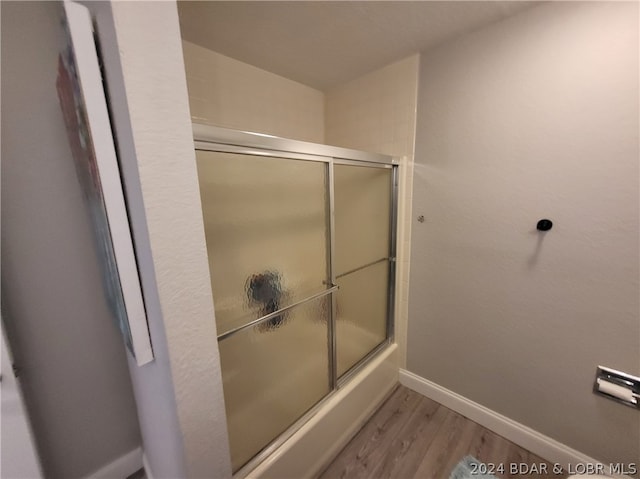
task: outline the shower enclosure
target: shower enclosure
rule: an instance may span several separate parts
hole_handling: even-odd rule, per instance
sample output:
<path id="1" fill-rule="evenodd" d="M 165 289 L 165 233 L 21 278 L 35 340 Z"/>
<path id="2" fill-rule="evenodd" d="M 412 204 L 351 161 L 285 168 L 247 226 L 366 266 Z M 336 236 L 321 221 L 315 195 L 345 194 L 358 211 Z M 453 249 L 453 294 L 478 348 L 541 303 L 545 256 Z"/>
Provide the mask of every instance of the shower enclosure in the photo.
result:
<path id="1" fill-rule="evenodd" d="M 194 125 L 196 156 L 218 336 L 233 470 L 249 470 L 277 447 L 373 356 L 390 344 L 393 334 L 397 165 L 387 156 L 201 125 Z"/>

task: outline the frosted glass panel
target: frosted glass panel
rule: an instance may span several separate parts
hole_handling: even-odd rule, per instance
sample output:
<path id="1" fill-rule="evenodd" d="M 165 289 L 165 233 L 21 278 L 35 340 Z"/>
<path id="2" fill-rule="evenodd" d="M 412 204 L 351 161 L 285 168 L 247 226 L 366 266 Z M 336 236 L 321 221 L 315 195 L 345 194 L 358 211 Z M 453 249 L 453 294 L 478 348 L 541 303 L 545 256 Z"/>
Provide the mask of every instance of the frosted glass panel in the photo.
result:
<path id="1" fill-rule="evenodd" d="M 391 177 L 391 170 L 387 169 L 340 165 L 334 165 L 335 188 L 335 212 L 336 274 L 341 274 L 389 256 Z"/>
<path id="2" fill-rule="evenodd" d="M 317 162 L 204 151 L 196 151 L 201 198 L 218 334 L 223 333 L 325 289 L 327 279 L 327 235 L 326 164 Z"/>
<path id="3" fill-rule="evenodd" d="M 337 294 L 337 310 L 336 333 L 337 357 L 337 372 L 339 377 L 373 349 L 386 339 L 387 323 L 388 287 L 388 275 L 389 265 L 388 261 L 383 261 L 377 264 L 372 265 L 339 278 L 337 282 L 340 288 Z"/>
<path id="4" fill-rule="evenodd" d="M 291 308 L 281 321 L 268 327 L 257 326 L 243 330 L 219 343 L 225 399 L 233 468 L 234 472 L 291 425 L 325 395 L 329 393 L 327 326 L 330 315 L 331 295 Z"/>

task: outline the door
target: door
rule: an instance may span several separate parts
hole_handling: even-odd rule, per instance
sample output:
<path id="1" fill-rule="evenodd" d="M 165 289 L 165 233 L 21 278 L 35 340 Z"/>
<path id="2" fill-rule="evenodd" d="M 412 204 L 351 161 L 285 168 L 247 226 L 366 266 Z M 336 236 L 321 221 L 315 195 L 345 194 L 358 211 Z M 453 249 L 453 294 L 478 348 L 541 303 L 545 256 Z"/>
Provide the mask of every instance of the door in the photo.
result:
<path id="1" fill-rule="evenodd" d="M 393 299 L 391 295 L 394 276 L 394 169 L 391 164 L 349 160 L 329 156 L 196 141 L 196 158 L 214 303 L 233 470 L 237 472 L 245 466 L 249 469 L 276 448 L 310 414 L 321 401 L 348 381 L 348 377 L 389 341 Z"/>
<path id="2" fill-rule="evenodd" d="M 390 289 L 393 284 L 390 274 L 393 270 L 394 245 L 392 231 L 393 170 L 387 165 L 359 165 L 352 163 L 334 165 L 335 216 L 335 261 L 336 283 L 339 287 L 337 295 L 336 346 L 337 377 L 341 377 L 387 339 L 390 311 L 392 304 Z"/>
<path id="3" fill-rule="evenodd" d="M 328 201 L 326 187 L 328 172 L 326 162 L 299 160 L 281 157 L 197 150 L 196 154 L 218 335 L 233 470 L 237 470 L 294 423 L 331 391 L 331 355 L 328 345 L 332 288 L 329 279 L 327 224 L 329 220 Z"/>

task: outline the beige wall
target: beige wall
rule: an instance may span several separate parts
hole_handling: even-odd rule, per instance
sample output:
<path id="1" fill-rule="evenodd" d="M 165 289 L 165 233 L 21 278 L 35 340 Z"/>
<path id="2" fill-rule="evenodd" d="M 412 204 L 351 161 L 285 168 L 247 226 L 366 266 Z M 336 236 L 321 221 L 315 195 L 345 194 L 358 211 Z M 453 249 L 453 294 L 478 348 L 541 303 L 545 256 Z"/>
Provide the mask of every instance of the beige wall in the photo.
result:
<path id="1" fill-rule="evenodd" d="M 87 476 L 140 447 L 140 435 L 123 340 L 106 303 L 99 260 L 89 214 L 76 173 L 55 88 L 58 55 L 66 42 L 60 20 L 63 11 L 56 2 L 2 2 L 2 313 L 16 362 L 20 368 L 20 379 L 45 476 L 52 478 L 74 478 Z"/>
<path id="2" fill-rule="evenodd" d="M 150 477 L 161 478 L 190 477 L 230 477 L 231 473 L 215 320 L 209 277 L 194 150 L 189 114 L 187 88 L 176 4 L 171 2 L 138 3 L 134 2 L 112 2 L 101 4 L 109 10 L 98 17 L 101 46 L 105 55 L 106 70 L 120 157 L 155 357 L 155 362 L 131 370 L 139 411 L 144 448 Z"/>
<path id="3" fill-rule="evenodd" d="M 408 312 L 409 262 L 411 243 L 411 195 L 413 180 L 413 164 L 419 55 L 413 55 L 330 90 L 326 92 L 325 121 L 326 143 L 333 145 L 387 154 L 400 158 L 399 192 L 398 249 L 395 335 L 399 348 L 400 364 L 404 366 L 406 354 L 406 324 Z"/>
<path id="4" fill-rule="evenodd" d="M 183 41 L 184 60 L 187 77 L 191 115 L 193 121 L 224 127 L 319 143 L 324 143 L 324 94 L 315 89 L 220 54 L 187 41 Z"/>
<path id="5" fill-rule="evenodd" d="M 409 370 L 601 461 L 637 462 L 640 449 L 640 415 L 634 410 L 591 393 L 595 370 L 598 363 L 640 375 L 639 266 L 639 184 L 638 3 L 629 2 L 569 2 L 543 5 L 423 54 L 421 64 L 413 211 L 426 216 L 426 222 L 413 227 L 408 358 Z M 547 216 L 556 223 L 544 236 L 535 231 L 536 221 Z"/>

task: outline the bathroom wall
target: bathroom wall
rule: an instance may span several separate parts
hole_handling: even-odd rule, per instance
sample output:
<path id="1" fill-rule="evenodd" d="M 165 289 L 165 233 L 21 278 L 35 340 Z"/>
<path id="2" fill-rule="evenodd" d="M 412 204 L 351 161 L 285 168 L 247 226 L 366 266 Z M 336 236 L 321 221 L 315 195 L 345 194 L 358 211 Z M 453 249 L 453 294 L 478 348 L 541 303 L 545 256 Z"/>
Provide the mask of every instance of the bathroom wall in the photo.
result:
<path id="1" fill-rule="evenodd" d="M 406 324 L 408 312 L 408 297 L 409 263 L 411 244 L 411 195 L 413 180 L 413 161 L 419 60 L 419 55 L 413 55 L 327 91 L 325 95 L 325 128 L 327 144 L 387 154 L 400 158 L 399 197 L 399 214 L 397 248 L 397 282 L 395 335 L 400 351 L 400 362 L 403 367 L 406 355 Z"/>
<path id="2" fill-rule="evenodd" d="M 148 475 L 157 478 L 190 477 L 230 477 L 231 473 L 215 320 L 209 277 L 194 150 L 189 115 L 187 89 L 177 10 L 175 2 L 88 2 L 89 6 L 96 15 L 122 169 L 154 351 L 155 361 L 140 368 L 130 363 L 139 415 Z"/>
<path id="3" fill-rule="evenodd" d="M 591 393 L 596 365 L 601 364 L 640 375 L 639 266 L 639 181 L 638 4 L 634 2 L 555 2 L 543 5 L 424 53 L 421 57 L 413 205 L 414 215 L 425 214 L 425 224 L 413 224 L 409 316 L 408 370 L 595 458 L 607 462 L 637 462 L 640 448 L 640 416 L 637 411 Z M 543 217 L 554 220 L 554 229 L 544 234 L 536 232 L 536 222 Z"/>
<path id="4" fill-rule="evenodd" d="M 191 115 L 193 121 L 231 128 L 320 143 L 324 143 L 324 97 L 323 92 L 220 54 L 187 41 L 183 41 L 183 47 L 188 86 Z"/>
<path id="5" fill-rule="evenodd" d="M 64 46 L 60 4 L 53 2 L 2 2 L 2 314 L 16 362 L 19 366 L 21 383 L 45 476 L 53 478 L 85 477 L 140 447 L 140 435 L 123 340 L 106 304 L 100 266 L 89 216 L 77 178 L 55 87 L 58 55 Z"/>

